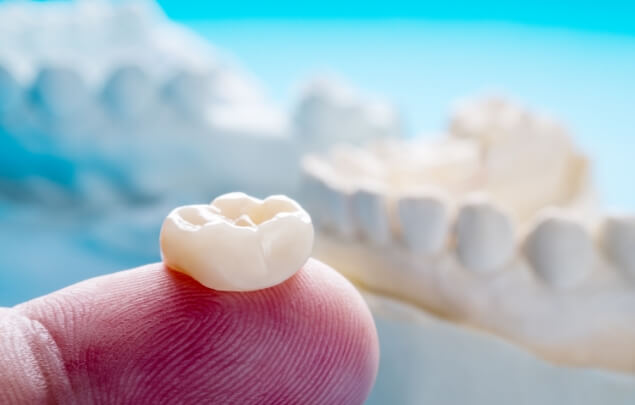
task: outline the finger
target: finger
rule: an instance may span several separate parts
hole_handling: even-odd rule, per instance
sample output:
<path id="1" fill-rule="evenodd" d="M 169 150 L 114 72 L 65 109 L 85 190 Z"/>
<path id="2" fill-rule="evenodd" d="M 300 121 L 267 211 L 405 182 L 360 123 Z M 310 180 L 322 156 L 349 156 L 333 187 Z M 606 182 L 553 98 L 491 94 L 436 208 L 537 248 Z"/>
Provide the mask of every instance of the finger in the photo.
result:
<path id="1" fill-rule="evenodd" d="M 330 268 L 311 259 L 294 277 L 276 287 L 248 293 L 228 293 L 207 289 L 188 277 L 157 264 L 90 280 L 16 307 L 12 316 L 20 315 L 29 326 L 18 326 L 23 334 L 11 345 L 23 347 L 17 351 L 34 353 L 29 363 L 37 366 L 35 374 L 43 383 L 32 387 L 39 392 L 30 397 L 63 402 L 96 403 L 255 403 L 349 404 L 362 403 L 370 391 L 377 370 L 378 346 L 373 321 L 362 299 L 350 284 Z"/>

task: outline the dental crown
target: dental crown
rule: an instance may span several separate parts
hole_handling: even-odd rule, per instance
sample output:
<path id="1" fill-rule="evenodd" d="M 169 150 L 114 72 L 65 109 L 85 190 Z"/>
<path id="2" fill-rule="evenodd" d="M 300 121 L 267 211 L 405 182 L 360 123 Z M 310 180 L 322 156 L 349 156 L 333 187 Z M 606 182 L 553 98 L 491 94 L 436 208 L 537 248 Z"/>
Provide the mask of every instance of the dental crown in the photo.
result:
<path id="1" fill-rule="evenodd" d="M 271 196 L 262 201 L 242 193 L 230 193 L 219 197 L 207 205 L 192 205 L 175 208 L 166 218 L 161 229 L 160 244 L 163 260 L 167 267 L 189 275 L 205 286 L 216 290 L 229 291 L 249 291 L 267 288 L 282 283 L 298 271 L 311 255 L 314 233 L 310 217 L 296 202 L 282 195 Z"/>
<path id="2" fill-rule="evenodd" d="M 342 146 L 334 148 L 326 155 L 307 155 L 303 161 L 306 205 L 317 226 L 315 257 L 333 266 L 363 288 L 408 302 L 458 322 L 489 331 L 529 348 L 549 360 L 565 364 L 635 371 L 635 215 L 601 215 L 590 179 L 589 162 L 574 146 L 566 130 L 552 119 L 498 96 L 462 103 L 451 118 L 449 134 L 436 139 L 402 141 L 388 140 L 372 142 L 364 147 Z"/>

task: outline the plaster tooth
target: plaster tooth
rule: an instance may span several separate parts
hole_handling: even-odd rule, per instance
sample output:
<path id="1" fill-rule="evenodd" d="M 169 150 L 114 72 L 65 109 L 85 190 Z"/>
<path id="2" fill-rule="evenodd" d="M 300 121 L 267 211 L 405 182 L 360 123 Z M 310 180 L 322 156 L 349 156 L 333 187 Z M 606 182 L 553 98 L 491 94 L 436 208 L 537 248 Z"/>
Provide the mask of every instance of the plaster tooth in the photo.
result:
<path id="1" fill-rule="evenodd" d="M 529 262 L 539 277 L 552 286 L 559 288 L 571 288 L 581 283 L 591 271 L 594 258 L 594 249 L 592 239 L 582 224 L 556 213 L 550 213 L 542 216 L 527 236 L 524 245 L 525 253 Z"/>
<path id="2" fill-rule="evenodd" d="M 600 230 L 601 242 L 605 253 L 612 262 L 621 270 L 631 277 L 635 277 L 635 215 L 630 215 L 610 216 L 605 219 Z"/>
<path id="3" fill-rule="evenodd" d="M 154 90 L 151 82 L 147 75 L 138 67 L 130 65 L 122 67 L 113 72 L 104 87 L 103 94 L 104 104 L 114 113 L 120 117 L 125 118 L 132 118 L 137 117 L 148 109 L 154 97 Z"/>
<path id="4" fill-rule="evenodd" d="M 391 232 L 386 201 L 383 195 L 377 188 L 361 188 L 352 194 L 352 210 L 357 228 L 362 237 L 367 240 L 376 245 L 387 245 L 391 240 Z"/>
<path id="5" fill-rule="evenodd" d="M 50 115 L 56 117 L 65 117 L 75 114 L 84 107 L 89 100 L 89 94 L 85 84 L 78 74 L 74 71 L 70 69 L 59 67 L 46 67 L 41 70 L 34 83 L 32 91 L 33 100 L 41 110 Z"/>
<path id="6" fill-rule="evenodd" d="M 325 209 L 324 202 L 327 196 L 326 185 L 321 179 L 309 173 L 304 173 L 302 184 L 302 193 L 305 201 L 304 205 L 311 216 L 314 224 L 318 227 L 328 226 L 329 220 Z"/>
<path id="7" fill-rule="evenodd" d="M 347 239 L 353 238 L 356 230 L 353 214 L 352 195 L 347 185 L 328 162 L 314 155 L 309 155 L 302 159 L 302 168 L 307 182 L 305 190 L 309 199 L 314 199 L 310 204 L 310 211 L 316 212 L 320 226 L 333 231 Z"/>
<path id="8" fill-rule="evenodd" d="M 302 193 L 305 207 L 311 215 L 313 223 L 320 228 L 328 227 L 331 220 L 328 213 L 326 201 L 329 194 L 325 180 L 329 176 L 330 168 L 329 164 L 321 158 L 314 155 L 308 155 L 303 157 L 301 162 L 302 178 Z"/>
<path id="9" fill-rule="evenodd" d="M 496 206 L 481 197 L 471 199 L 463 205 L 459 212 L 456 225 L 456 238 L 458 258 L 465 267 L 477 273 L 488 274 L 502 269 L 513 257 L 515 248 L 514 228 L 510 218 Z"/>
<path id="10" fill-rule="evenodd" d="M 326 182 L 324 187 L 325 197 L 323 202 L 324 206 L 325 220 L 328 226 L 341 236 L 347 239 L 353 238 L 355 234 L 355 223 L 353 217 L 352 200 L 350 192 L 330 182 Z"/>
<path id="11" fill-rule="evenodd" d="M 449 205 L 446 197 L 440 193 L 431 191 L 422 193 L 416 196 L 402 197 L 397 202 L 397 214 L 403 239 L 405 244 L 411 251 L 427 255 L 433 254 L 442 250 L 447 243 L 449 228 Z"/>
<path id="12" fill-rule="evenodd" d="M 196 118 L 201 117 L 209 106 L 210 102 L 212 96 L 210 92 L 210 78 L 203 74 L 187 72 L 183 71 L 178 73 L 166 83 L 163 92 L 168 103 L 172 105 L 180 112 L 191 118 Z"/>

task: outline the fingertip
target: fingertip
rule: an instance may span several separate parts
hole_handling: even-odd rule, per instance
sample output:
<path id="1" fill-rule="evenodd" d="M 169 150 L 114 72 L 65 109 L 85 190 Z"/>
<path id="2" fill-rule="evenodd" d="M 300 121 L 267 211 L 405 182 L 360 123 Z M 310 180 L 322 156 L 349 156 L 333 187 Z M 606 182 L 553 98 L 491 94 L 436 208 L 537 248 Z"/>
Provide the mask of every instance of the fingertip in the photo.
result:
<path id="1" fill-rule="evenodd" d="M 242 293 L 221 292 L 205 288 L 189 277 L 156 264 L 87 281 L 18 307 L 20 312 L 46 326 L 58 345 L 75 392 L 85 400 L 145 403 L 177 401 L 184 403 L 362 403 L 370 392 L 378 367 L 378 342 L 373 320 L 362 298 L 352 285 L 331 268 L 315 260 L 309 260 L 295 276 L 280 285 L 264 290 Z"/>

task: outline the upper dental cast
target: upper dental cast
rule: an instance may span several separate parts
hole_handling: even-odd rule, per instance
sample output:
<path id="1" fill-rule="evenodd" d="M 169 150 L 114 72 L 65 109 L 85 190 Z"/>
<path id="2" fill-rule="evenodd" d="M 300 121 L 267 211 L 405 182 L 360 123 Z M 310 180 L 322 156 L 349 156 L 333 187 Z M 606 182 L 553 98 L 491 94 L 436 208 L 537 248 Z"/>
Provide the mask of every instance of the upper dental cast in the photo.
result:
<path id="1" fill-rule="evenodd" d="M 169 268 L 189 275 L 208 288 L 224 291 L 251 291 L 271 287 L 283 282 L 295 274 L 310 257 L 313 245 L 314 232 L 310 216 L 297 202 L 283 195 L 276 195 L 260 200 L 241 193 L 230 193 L 218 197 L 208 205 L 190 205 L 176 208 L 166 218 L 161 229 L 160 244 L 163 261 Z"/>

